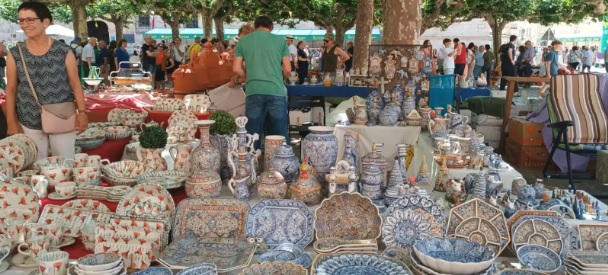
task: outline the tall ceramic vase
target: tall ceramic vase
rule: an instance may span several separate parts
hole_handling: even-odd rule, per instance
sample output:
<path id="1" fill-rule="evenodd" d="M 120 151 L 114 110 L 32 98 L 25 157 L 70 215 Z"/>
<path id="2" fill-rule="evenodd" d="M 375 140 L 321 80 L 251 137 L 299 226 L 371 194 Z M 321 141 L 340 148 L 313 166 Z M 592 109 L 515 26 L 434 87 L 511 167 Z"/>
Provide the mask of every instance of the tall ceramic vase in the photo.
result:
<path id="1" fill-rule="evenodd" d="M 264 171 L 269 170 L 272 157 L 274 156 L 276 152 L 281 146 L 285 141 L 285 137 L 284 136 L 276 135 L 268 135 L 270 136 L 265 136 L 264 151 Z"/>
<path id="2" fill-rule="evenodd" d="M 209 134 L 209 128 L 216 121 L 210 120 L 200 120 L 195 122 L 195 123 L 199 129 L 200 135 L 200 143 L 198 147 L 192 151 L 190 158 L 191 158 L 191 167 L 195 173 L 196 172 L 208 169 L 208 170 L 212 170 L 219 174 L 220 173 L 221 161 L 219 150 L 215 148 L 211 145 Z"/>
<path id="3" fill-rule="evenodd" d="M 218 149 L 220 153 L 220 157 L 221 161 L 220 160 L 221 171 L 220 176 L 223 182 L 227 182 L 232 176 L 232 170 L 228 162 L 228 154 L 232 151 L 231 144 L 231 137 L 227 135 L 211 135 L 210 138 L 211 143 L 214 148 Z"/>
<path id="4" fill-rule="evenodd" d="M 138 160 L 142 162 L 152 170 L 167 170 L 166 160 L 161 155 L 165 148 L 151 148 L 151 149 L 139 147 L 136 152 Z"/>
<path id="5" fill-rule="evenodd" d="M 312 132 L 306 136 L 303 141 L 303 153 L 305 158 L 308 158 L 310 163 L 316 172 L 317 181 L 325 183 L 325 175 L 329 173 L 331 167 L 335 165 L 337 159 L 338 149 L 338 140 L 333 134 L 333 128 L 324 126 L 313 126 L 308 129 Z"/>

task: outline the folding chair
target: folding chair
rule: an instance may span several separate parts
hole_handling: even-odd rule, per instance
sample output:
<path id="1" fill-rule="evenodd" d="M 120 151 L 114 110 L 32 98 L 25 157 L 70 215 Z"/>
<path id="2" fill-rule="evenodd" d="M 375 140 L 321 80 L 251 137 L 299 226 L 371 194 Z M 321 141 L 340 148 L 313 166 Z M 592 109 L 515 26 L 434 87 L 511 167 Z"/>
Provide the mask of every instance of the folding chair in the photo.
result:
<path id="1" fill-rule="evenodd" d="M 604 107 L 599 89 L 599 76 L 591 74 L 579 74 L 575 75 L 559 75 L 551 78 L 551 91 L 547 96 L 547 104 L 550 120 L 549 127 L 553 128 L 553 139 L 551 151 L 543 170 L 544 178 L 567 178 L 571 186 L 576 189 L 572 178 L 583 179 L 593 179 L 595 174 L 574 174 L 571 165 L 571 152 L 593 158 L 597 156 L 597 151 L 602 150 L 608 142 L 608 117 Z M 547 171 L 552 161 L 553 155 L 558 148 L 566 151 L 567 169 L 567 174 L 548 174 Z"/>

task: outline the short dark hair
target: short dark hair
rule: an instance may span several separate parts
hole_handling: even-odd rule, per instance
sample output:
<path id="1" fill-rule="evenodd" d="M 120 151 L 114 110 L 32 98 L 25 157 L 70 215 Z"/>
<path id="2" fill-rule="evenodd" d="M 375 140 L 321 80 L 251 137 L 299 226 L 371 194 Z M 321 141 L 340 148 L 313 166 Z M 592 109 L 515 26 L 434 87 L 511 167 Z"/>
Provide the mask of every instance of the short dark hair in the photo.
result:
<path id="1" fill-rule="evenodd" d="M 516 41 L 517 40 L 517 36 L 515 35 L 511 35 L 509 39 L 510 42 Z"/>
<path id="2" fill-rule="evenodd" d="M 271 18 L 267 16 L 263 15 L 258 17 L 257 17 L 255 21 L 254 22 L 254 26 L 256 29 L 260 27 L 271 29 L 273 28 L 273 22 Z"/>
<path id="3" fill-rule="evenodd" d="M 551 46 L 560 45 L 562 45 L 562 42 L 558 40 L 554 40 L 551 42 Z"/>
<path id="4" fill-rule="evenodd" d="M 491 48 L 489 44 L 486 44 L 485 47 L 486 50 L 490 50 L 490 48 Z"/>
<path id="5" fill-rule="evenodd" d="M 200 40 L 201 45 L 202 44 L 206 44 L 208 41 L 208 39 L 204 38 Z"/>
<path id="6" fill-rule="evenodd" d="M 459 38 L 454 38 L 453 41 L 455 43 L 459 43 L 460 42 Z"/>
<path id="7" fill-rule="evenodd" d="M 446 38 L 443 40 L 443 44 L 450 42 L 452 42 L 452 40 L 448 38 Z"/>
<path id="8" fill-rule="evenodd" d="M 18 8 L 18 12 L 22 10 L 30 10 L 34 12 L 41 22 L 45 19 L 49 19 L 50 23 L 54 22 L 52 16 L 51 12 L 47 6 L 47 5 L 41 2 L 23 2 Z"/>

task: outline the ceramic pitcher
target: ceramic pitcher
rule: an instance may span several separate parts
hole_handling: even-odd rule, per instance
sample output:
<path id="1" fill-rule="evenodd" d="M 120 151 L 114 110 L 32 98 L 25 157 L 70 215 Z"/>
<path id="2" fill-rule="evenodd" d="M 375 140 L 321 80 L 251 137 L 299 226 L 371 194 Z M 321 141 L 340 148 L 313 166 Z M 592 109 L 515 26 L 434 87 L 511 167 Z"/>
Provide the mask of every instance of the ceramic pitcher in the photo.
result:
<path id="1" fill-rule="evenodd" d="M 445 133 L 447 132 L 447 128 L 448 120 L 449 119 L 443 118 L 440 116 L 436 116 L 433 120 L 429 120 L 428 128 L 431 134 L 432 135 L 436 134 Z"/>
<path id="2" fill-rule="evenodd" d="M 427 107 L 420 107 L 419 110 L 420 111 L 420 115 L 422 118 L 422 128 L 425 129 L 429 126 L 429 121 L 433 120 L 432 119 L 432 109 Z"/>
<path id="3" fill-rule="evenodd" d="M 151 169 L 160 171 L 162 170 L 166 170 L 167 168 L 166 162 L 162 156 L 162 152 L 164 151 L 164 148 L 145 148 L 139 147 L 136 152 L 138 160 L 144 163 Z"/>
<path id="4" fill-rule="evenodd" d="M 247 167 L 247 152 L 242 151 L 237 154 L 237 156 L 239 163 L 234 165 L 233 158 L 229 157 L 228 160 L 233 168 L 233 177 L 228 181 L 228 186 L 231 191 L 236 199 L 244 200 L 248 200 L 250 197 L 249 187 L 249 183 L 251 180 L 251 174 L 249 174 Z"/>
<path id="5" fill-rule="evenodd" d="M 192 169 L 190 163 L 190 155 L 193 149 L 190 144 L 178 144 L 180 145 L 171 146 L 169 149 L 169 153 L 174 163 L 174 170 L 187 172 L 192 174 Z"/>

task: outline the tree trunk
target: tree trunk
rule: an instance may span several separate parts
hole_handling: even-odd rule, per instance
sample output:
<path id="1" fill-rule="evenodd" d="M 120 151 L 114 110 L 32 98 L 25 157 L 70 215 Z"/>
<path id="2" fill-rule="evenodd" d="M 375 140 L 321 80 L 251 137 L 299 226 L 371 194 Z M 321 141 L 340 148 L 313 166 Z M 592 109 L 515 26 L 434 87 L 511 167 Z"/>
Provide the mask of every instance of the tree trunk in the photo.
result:
<path id="1" fill-rule="evenodd" d="M 329 25 L 325 27 L 326 29 L 326 34 L 330 34 L 333 35 L 334 30 L 334 26 L 330 25 Z"/>
<path id="2" fill-rule="evenodd" d="M 213 18 L 210 14 L 209 12 L 201 12 L 203 16 L 203 25 L 204 37 L 209 40 L 211 40 L 213 37 L 212 31 L 213 27 Z"/>
<path id="3" fill-rule="evenodd" d="M 494 52 L 495 58 L 495 64 L 499 65 L 498 64 L 500 60 L 499 59 L 499 49 L 502 44 L 502 32 L 504 28 L 508 22 L 506 20 L 502 19 L 496 19 L 492 17 L 489 17 L 485 19 L 489 24 L 491 28 L 492 32 L 492 39 L 493 47 L 492 51 Z"/>
<path id="4" fill-rule="evenodd" d="M 345 48 L 344 40 L 345 36 L 345 32 L 347 31 L 341 22 L 336 22 L 335 26 L 335 38 L 334 43 L 340 47 L 343 48 Z"/>
<path id="5" fill-rule="evenodd" d="M 420 35 L 420 31 L 422 19 L 421 8 L 422 0 L 384 0 L 384 23 L 383 44 L 415 44 Z"/>
<path id="6" fill-rule="evenodd" d="M 77 1 L 73 1 L 67 2 L 73 14 L 73 24 L 74 34 L 84 40 L 88 38 L 88 32 L 87 21 L 88 15 L 85 7 L 88 4 L 84 1 Z"/>
<path id="7" fill-rule="evenodd" d="M 172 40 L 175 40 L 175 38 L 179 37 L 180 33 L 179 29 L 180 25 L 179 20 L 172 20 L 174 21 L 170 22 L 170 25 L 172 33 Z"/>
<path id="8" fill-rule="evenodd" d="M 218 17 L 220 18 L 215 18 L 214 21 L 216 32 L 216 37 L 221 41 L 225 40 L 224 39 L 224 21 L 225 17 Z"/>
<path id="9" fill-rule="evenodd" d="M 121 40 L 123 38 L 124 28 L 125 23 L 127 19 L 123 16 L 119 16 L 121 17 L 115 19 L 118 19 L 111 22 L 115 24 L 116 32 L 116 38 L 115 38 L 117 42 Z"/>
<path id="10" fill-rule="evenodd" d="M 371 43 L 373 23 L 374 7 L 374 0 L 359 0 L 357 8 L 356 31 L 354 46 L 353 68 L 368 68 L 369 52 L 369 46 Z"/>

